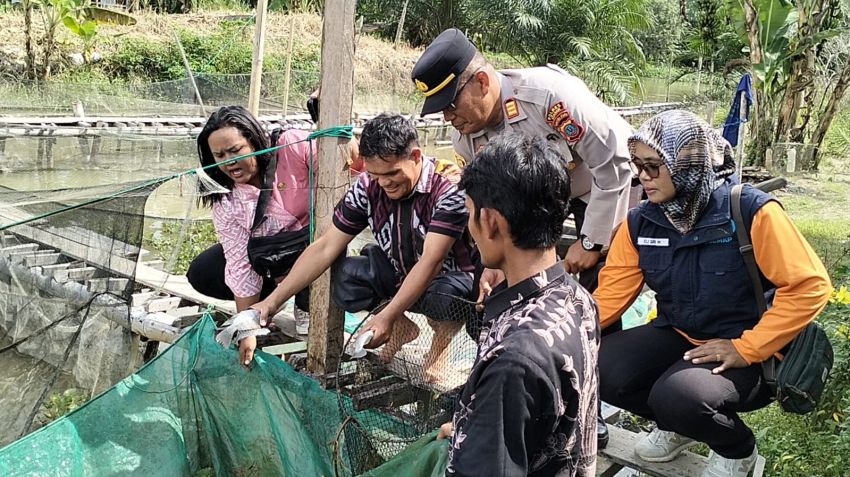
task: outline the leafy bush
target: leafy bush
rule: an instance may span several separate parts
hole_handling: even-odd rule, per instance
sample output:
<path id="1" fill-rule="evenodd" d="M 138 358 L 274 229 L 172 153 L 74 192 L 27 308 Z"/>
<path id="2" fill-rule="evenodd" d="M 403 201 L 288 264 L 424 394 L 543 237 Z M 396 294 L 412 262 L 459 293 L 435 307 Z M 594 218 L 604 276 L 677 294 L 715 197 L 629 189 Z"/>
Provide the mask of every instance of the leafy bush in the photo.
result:
<path id="1" fill-rule="evenodd" d="M 234 74 L 247 75 L 251 72 L 252 58 L 251 24 L 244 21 L 222 21 L 211 34 L 185 30 L 178 33 L 192 71 L 196 74 Z M 105 57 L 101 66 L 111 77 L 132 81 L 157 82 L 186 78 L 186 72 L 176 42 L 151 41 L 143 37 L 129 37 L 120 39 L 115 52 Z M 319 48 L 306 46 L 293 49 L 292 70 L 318 71 L 319 66 Z M 284 70 L 286 62 L 286 55 L 267 52 L 264 57 L 264 71 Z"/>
<path id="2" fill-rule="evenodd" d="M 218 241 L 212 222 L 208 219 L 194 222 L 171 221 L 161 223 L 161 227 L 149 236 L 144 246 L 157 253 L 166 263 L 168 272 L 174 274 L 184 274 L 192 260 L 199 254 Z"/>
<path id="3" fill-rule="evenodd" d="M 743 418 L 756 433 L 760 453 L 766 458 L 768 463 L 765 475 L 780 476 L 846 477 L 850 471 L 850 463 L 846 458 L 850 453 L 850 338 L 850 294 L 846 291 L 850 280 L 850 246 L 847 239 L 848 224 L 846 220 L 796 220 L 795 222 L 826 265 L 836 289 L 828 305 L 818 318 L 818 322 L 826 329 L 833 347 L 835 360 L 831 374 L 818 408 L 812 413 L 802 416 L 783 412 L 776 404 L 755 412 L 745 414 Z"/>
<path id="4" fill-rule="evenodd" d="M 163 43 L 148 40 L 142 37 L 128 37 L 123 39 L 114 53 L 105 57 L 101 66 L 108 72 L 110 77 L 116 77 L 124 79 L 146 78 L 152 81 L 162 81 L 176 79 L 185 76 L 185 72 L 180 61 L 179 54 L 175 48 Z"/>
<path id="5" fill-rule="evenodd" d="M 821 145 L 820 152 L 822 156 L 834 158 L 844 161 L 850 154 L 850 98 L 847 98 L 844 102 L 843 106 L 836 115 Z"/>
<path id="6" fill-rule="evenodd" d="M 782 476 L 845 477 L 850 471 L 850 464 L 846 458 L 850 453 L 850 424 L 847 419 L 850 414 L 850 328 L 847 323 L 850 316 L 850 304 L 834 299 L 817 319 L 828 332 L 835 354 L 835 362 L 822 399 L 816 411 L 803 416 L 783 412 L 776 404 L 755 412 L 745 414 L 743 418 L 756 432 L 759 451 L 766 459 L 768 464 L 765 475 Z"/>
<path id="7" fill-rule="evenodd" d="M 54 393 L 44 402 L 45 410 L 45 417 L 48 422 L 56 419 L 72 411 L 80 406 L 88 400 L 87 395 L 81 390 L 74 388 L 70 388 L 61 393 Z"/>

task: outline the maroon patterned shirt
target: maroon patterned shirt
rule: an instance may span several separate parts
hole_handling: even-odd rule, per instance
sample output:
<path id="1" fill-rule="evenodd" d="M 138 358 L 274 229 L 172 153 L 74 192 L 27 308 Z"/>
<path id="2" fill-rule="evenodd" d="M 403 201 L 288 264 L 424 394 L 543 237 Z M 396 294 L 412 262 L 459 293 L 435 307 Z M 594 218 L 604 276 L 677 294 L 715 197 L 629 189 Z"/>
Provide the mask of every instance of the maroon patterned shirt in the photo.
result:
<path id="1" fill-rule="evenodd" d="M 447 177 L 452 172 L 435 172 L 435 159 L 423 157 L 420 177 L 412 194 L 406 198 L 399 200 L 390 199 L 377 182 L 370 179 L 368 173 L 363 172 L 336 206 L 333 218 L 334 225 L 345 234 L 356 235 L 369 226 L 377 243 L 390 259 L 396 270 L 402 276 L 406 276 L 422 255 L 426 233 L 432 232 L 458 238 L 443 262 L 442 272 L 461 271 L 473 274 L 474 266 L 471 256 L 472 249 L 465 232 L 468 215 L 463 194 Z"/>

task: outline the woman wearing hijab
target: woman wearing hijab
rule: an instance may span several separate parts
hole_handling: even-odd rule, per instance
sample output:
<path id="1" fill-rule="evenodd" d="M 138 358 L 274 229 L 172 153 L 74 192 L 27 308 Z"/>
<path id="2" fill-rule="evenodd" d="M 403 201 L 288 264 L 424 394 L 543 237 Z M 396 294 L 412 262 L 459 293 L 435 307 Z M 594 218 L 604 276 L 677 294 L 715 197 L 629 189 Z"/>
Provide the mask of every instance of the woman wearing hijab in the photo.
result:
<path id="1" fill-rule="evenodd" d="M 774 295 L 771 308 L 760 316 L 749 274 L 740 252 L 730 209 L 730 191 L 736 182 L 731 146 L 706 123 L 688 111 L 667 111 L 648 120 L 629 140 L 631 158 L 648 198 L 629 212 L 628 217 L 616 232 L 595 293 L 603 328 L 614 324 L 646 285 L 656 292 L 658 316 L 651 323 L 603 337 L 599 359 L 601 399 L 657 423 L 657 427 L 635 447 L 636 456 L 650 462 L 667 462 L 691 445 L 702 441 L 712 449 L 704 477 L 747 476 L 758 456 L 754 435 L 737 414 L 767 406 L 771 397 L 762 377 L 760 363 L 781 351 L 826 305 L 831 287 L 824 265 L 775 199 L 765 193 L 745 185 L 741 197 L 742 217 L 749 231 L 764 290 Z"/>

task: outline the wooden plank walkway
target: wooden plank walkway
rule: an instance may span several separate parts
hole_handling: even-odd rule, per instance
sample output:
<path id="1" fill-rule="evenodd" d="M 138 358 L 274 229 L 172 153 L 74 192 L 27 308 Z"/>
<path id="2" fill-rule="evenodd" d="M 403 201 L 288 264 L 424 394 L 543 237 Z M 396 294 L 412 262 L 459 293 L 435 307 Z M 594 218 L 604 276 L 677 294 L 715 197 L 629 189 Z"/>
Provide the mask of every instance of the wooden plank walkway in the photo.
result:
<path id="1" fill-rule="evenodd" d="M 135 116 L 54 116 L 30 116 L 26 117 L 0 116 L 0 139 L 4 136 L 43 136 L 47 137 L 70 136 L 94 136 L 108 134 L 145 135 L 196 136 L 200 131 L 207 118 L 200 116 L 169 116 L 165 117 Z M 308 114 L 278 115 L 260 115 L 258 119 L 263 123 L 275 123 L 300 129 L 313 129 L 315 126 Z M 612 108 L 625 118 L 645 114 L 652 114 L 668 109 L 681 107 L 684 103 L 674 102 L 643 104 L 625 107 Z M 442 114 L 432 114 L 424 117 L 414 114 L 411 118 L 418 128 L 444 128 L 447 132 L 452 125 L 444 121 Z M 376 115 L 355 113 L 352 121 L 357 128 Z"/>
<path id="2" fill-rule="evenodd" d="M 145 254 L 138 248 L 92 232 L 85 231 L 77 227 L 45 228 L 36 223 L 18 225 L 5 232 L 17 235 L 26 241 L 59 251 L 63 254 L 90 265 L 136 281 L 140 285 L 158 290 L 200 304 L 211 304 L 214 308 L 230 314 L 235 312 L 235 304 L 231 301 L 217 300 L 195 292 L 184 275 L 173 275 L 146 264 L 139 258 Z M 6 206 L 0 208 L 0 222 L 5 223 L 19 222 L 31 216 L 24 211 Z"/>
<path id="3" fill-rule="evenodd" d="M 619 477 L 625 475 L 646 475 L 660 477 L 700 477 L 707 466 L 708 458 L 689 451 L 683 452 L 670 462 L 658 463 L 646 462 L 635 455 L 635 448 L 640 440 L 645 436 L 645 432 L 636 433 L 613 425 L 620 417 L 621 410 L 603 403 L 603 418 L 608 422 L 609 442 L 606 448 L 600 450 L 598 454 L 597 475 L 601 477 Z M 766 463 L 764 457 L 759 456 L 751 477 L 762 477 Z"/>

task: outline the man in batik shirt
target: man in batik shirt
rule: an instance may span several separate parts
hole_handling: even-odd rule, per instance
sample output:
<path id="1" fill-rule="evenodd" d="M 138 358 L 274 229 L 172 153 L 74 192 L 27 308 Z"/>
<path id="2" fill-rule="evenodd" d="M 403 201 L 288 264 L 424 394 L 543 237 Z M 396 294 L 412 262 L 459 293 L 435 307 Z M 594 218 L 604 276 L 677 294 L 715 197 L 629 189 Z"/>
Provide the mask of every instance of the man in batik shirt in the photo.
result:
<path id="1" fill-rule="evenodd" d="M 563 158 L 543 137 L 509 134 L 492 139 L 465 169 L 459 186 L 467 193 L 468 228 L 480 251 L 483 266 L 504 271 L 506 280 L 495 288 L 485 303 L 484 326 L 480 335 L 476 362 L 461 395 L 452 421 L 441 428 L 440 436 L 452 435 L 446 476 L 594 476 L 596 467 L 597 357 L 599 338 L 596 306 L 591 296 L 567 274 L 554 249 L 567 211 L 570 184 Z"/>
<path id="2" fill-rule="evenodd" d="M 367 122 L 361 135 L 359 147 L 366 169 L 335 207 L 332 226 L 303 252 L 288 275 L 267 298 L 251 307 L 260 311 L 262 323 L 295 293 L 306 286 L 337 261 L 332 298 L 344 310 L 352 312 L 373 310 L 381 303 L 388 302 L 363 327 L 362 332 L 373 331 L 373 336 L 365 347 L 374 348 L 384 345 L 379 356 L 387 362 L 407 343 L 417 338 L 420 328 L 404 315 L 406 311 L 424 314 L 434 334 L 429 351 L 423 357 L 422 369 L 426 381 L 439 382 L 444 378 L 448 344 L 463 324 L 465 316 L 452 312 L 451 297 L 472 298 L 475 255 L 464 232 L 467 218 L 463 195 L 449 177 L 453 171 L 436 172 L 436 161 L 424 155 L 418 144 L 417 131 L 411 122 L 399 115 L 384 113 Z M 365 246 L 360 255 L 342 258 L 350 242 L 368 226 L 377 244 Z M 250 363 L 257 342 L 252 336 L 240 341 L 240 354 Z"/>

